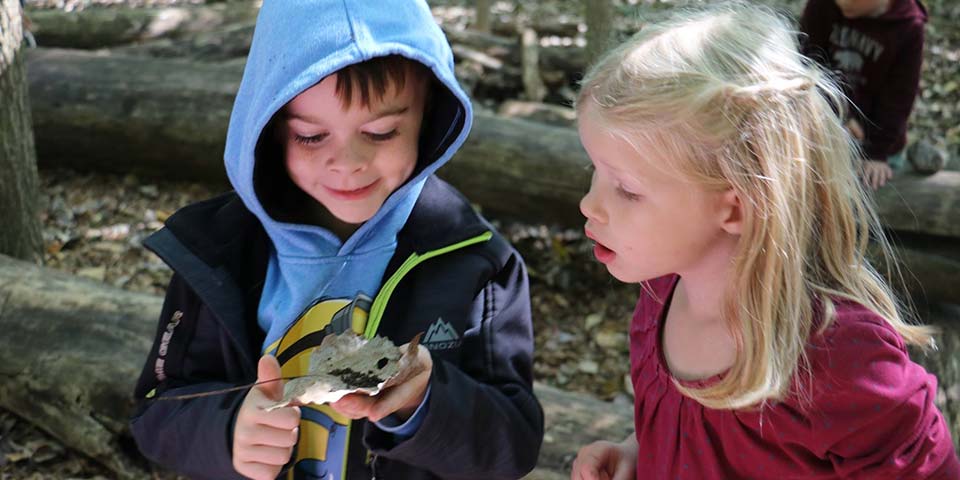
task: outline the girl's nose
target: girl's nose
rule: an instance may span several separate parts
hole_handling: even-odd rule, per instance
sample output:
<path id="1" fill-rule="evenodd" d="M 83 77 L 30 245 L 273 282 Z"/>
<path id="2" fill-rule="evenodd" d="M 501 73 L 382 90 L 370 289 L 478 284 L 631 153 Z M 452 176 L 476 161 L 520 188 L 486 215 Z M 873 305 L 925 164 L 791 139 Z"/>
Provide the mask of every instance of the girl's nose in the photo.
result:
<path id="1" fill-rule="evenodd" d="M 606 223 L 607 219 L 606 214 L 601 205 L 593 188 L 591 188 L 584 196 L 581 200 L 579 205 L 581 213 L 590 221 L 598 223 Z"/>

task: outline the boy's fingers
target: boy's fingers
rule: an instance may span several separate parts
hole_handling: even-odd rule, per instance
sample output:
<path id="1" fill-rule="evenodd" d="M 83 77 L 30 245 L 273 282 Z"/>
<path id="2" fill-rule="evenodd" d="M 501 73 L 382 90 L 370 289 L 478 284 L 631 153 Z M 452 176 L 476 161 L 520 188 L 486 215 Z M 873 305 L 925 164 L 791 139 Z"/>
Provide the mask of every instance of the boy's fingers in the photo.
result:
<path id="1" fill-rule="evenodd" d="M 247 460 L 254 463 L 277 466 L 284 466 L 289 460 L 293 449 L 289 447 L 278 447 L 262 445 L 258 445 L 250 448 L 247 454 Z"/>
<path id="2" fill-rule="evenodd" d="M 256 430 L 249 435 L 249 443 L 253 445 L 257 445 L 286 448 L 294 446 L 297 442 L 299 437 L 299 428 L 287 429 L 282 429 L 260 425 Z"/>
<path id="3" fill-rule="evenodd" d="M 269 381 L 270 382 L 254 386 L 269 399 L 273 401 L 278 401 L 282 398 L 283 392 L 283 380 L 278 380 L 282 376 L 280 366 L 276 358 L 270 355 L 265 355 L 258 361 L 258 375 L 257 382 Z"/>
<path id="4" fill-rule="evenodd" d="M 278 409 L 270 411 L 262 410 L 257 410 L 255 417 L 255 422 L 261 425 L 286 430 L 291 430 L 298 426 L 300 422 L 301 415 L 299 407 L 283 407 Z"/>
<path id="5" fill-rule="evenodd" d="M 350 394 L 331 404 L 331 408 L 344 415 L 352 419 L 358 419 L 367 417 L 370 413 L 376 400 L 374 397 L 358 394 Z"/>
<path id="6" fill-rule="evenodd" d="M 239 473 L 249 478 L 256 480 L 274 480 L 280 472 L 281 466 L 269 465 L 253 462 L 241 462 L 237 469 Z"/>
<path id="7" fill-rule="evenodd" d="M 423 399 L 429 379 L 430 371 L 425 371 L 405 382 L 391 387 L 378 398 L 371 411 L 369 417 L 373 421 L 378 421 L 387 416 L 405 407 L 416 407 Z"/>

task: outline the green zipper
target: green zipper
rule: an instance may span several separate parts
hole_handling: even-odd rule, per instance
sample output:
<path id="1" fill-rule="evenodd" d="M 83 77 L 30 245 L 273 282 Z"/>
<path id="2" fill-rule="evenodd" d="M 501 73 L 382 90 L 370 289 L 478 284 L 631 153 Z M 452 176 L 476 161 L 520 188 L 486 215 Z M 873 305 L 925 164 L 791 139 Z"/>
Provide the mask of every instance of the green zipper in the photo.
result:
<path id="1" fill-rule="evenodd" d="M 494 236 L 490 230 L 480 235 L 436 250 L 422 254 L 412 253 L 382 287 L 372 304 L 364 333 L 364 338 L 373 338 L 378 329 L 380 321 L 389 300 L 395 288 L 406 274 L 419 264 L 434 257 L 441 255 L 476 244 L 488 241 Z"/>

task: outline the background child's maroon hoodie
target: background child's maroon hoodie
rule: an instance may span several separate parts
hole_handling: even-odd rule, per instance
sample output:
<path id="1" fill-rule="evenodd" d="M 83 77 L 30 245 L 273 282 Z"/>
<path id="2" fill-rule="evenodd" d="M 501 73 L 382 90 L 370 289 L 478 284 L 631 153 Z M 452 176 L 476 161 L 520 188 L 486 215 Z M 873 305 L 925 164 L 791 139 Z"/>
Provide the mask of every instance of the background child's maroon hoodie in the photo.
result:
<path id="1" fill-rule="evenodd" d="M 879 17 L 850 19 L 845 18 L 833 0 L 810 0 L 801 16 L 800 27 L 806 38 L 802 41 L 805 53 L 825 65 L 829 70 L 841 72 L 844 88 L 852 103 L 849 114 L 863 125 L 865 137 L 862 146 L 867 159 L 886 161 L 887 157 L 901 151 L 906 143 L 907 122 L 918 91 L 923 52 L 924 28 L 928 13 L 918 0 L 892 0 L 889 10 Z"/>

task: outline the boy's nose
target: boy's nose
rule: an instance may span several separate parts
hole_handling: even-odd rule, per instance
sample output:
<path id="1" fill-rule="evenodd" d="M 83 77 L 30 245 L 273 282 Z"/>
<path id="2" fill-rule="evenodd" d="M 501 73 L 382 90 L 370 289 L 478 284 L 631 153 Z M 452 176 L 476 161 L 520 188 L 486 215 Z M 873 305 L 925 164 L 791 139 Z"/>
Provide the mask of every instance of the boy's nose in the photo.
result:
<path id="1" fill-rule="evenodd" d="M 328 166 L 330 170 L 339 173 L 351 174 L 359 172 L 365 169 L 369 162 L 369 155 L 362 147 L 351 144 L 347 144 L 331 154 L 327 161 Z"/>
<path id="2" fill-rule="evenodd" d="M 584 196 L 581 200 L 579 206 L 581 212 L 588 220 L 599 223 L 606 223 L 607 220 L 606 215 L 592 187 Z"/>

